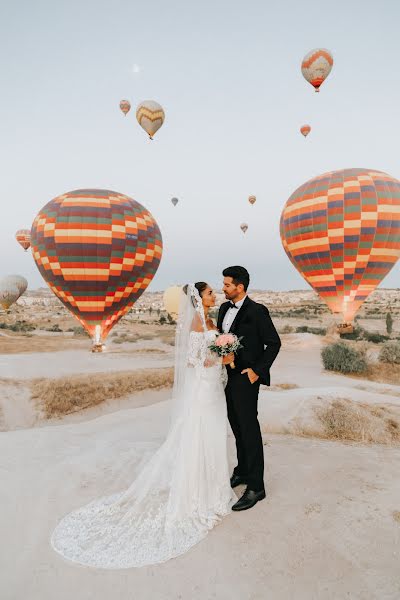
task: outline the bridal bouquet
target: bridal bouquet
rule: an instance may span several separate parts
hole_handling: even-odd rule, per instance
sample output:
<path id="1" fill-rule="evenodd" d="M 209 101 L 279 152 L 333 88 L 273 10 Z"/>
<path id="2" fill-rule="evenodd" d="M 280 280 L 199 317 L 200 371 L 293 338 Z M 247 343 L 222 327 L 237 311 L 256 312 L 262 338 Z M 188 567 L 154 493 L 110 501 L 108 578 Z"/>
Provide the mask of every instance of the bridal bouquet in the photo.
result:
<path id="1" fill-rule="evenodd" d="M 220 334 L 215 340 L 209 347 L 209 350 L 217 354 L 218 356 L 223 357 L 236 352 L 243 347 L 240 342 L 241 342 L 242 337 L 238 338 L 235 334 L 227 333 L 229 334 Z M 229 364 L 232 369 L 236 367 L 233 361 Z"/>

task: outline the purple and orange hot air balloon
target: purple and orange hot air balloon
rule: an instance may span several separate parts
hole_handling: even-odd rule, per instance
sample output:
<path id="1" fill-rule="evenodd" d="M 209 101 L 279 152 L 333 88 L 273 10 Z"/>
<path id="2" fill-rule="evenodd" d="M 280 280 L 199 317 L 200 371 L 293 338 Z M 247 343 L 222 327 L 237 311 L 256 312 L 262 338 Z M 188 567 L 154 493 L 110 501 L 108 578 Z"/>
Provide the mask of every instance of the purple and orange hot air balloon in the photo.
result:
<path id="1" fill-rule="evenodd" d="M 282 212 L 280 223 L 280 233 L 283 246 L 290 260 L 303 277 L 326 303 L 333 313 L 341 314 L 345 324 L 351 322 L 360 306 L 394 266 L 400 255 L 400 182 L 385 173 L 368 169 L 346 169 L 327 173 L 312 179 L 298 188 L 287 201 Z"/>
<path id="2" fill-rule="evenodd" d="M 304 77 L 314 88 L 316 92 L 319 92 L 319 88 L 328 76 L 333 66 L 333 57 L 329 50 L 320 48 L 310 51 L 304 58 L 301 65 L 301 70 Z"/>
<path id="3" fill-rule="evenodd" d="M 113 326 L 125 315 L 151 282 L 158 268 L 162 254 L 162 240 L 160 231 L 154 218 L 142 205 L 125 195 L 108 190 L 84 189 L 62 194 L 49 202 L 37 215 L 32 225 L 32 253 L 40 272 L 52 291 L 75 316 L 92 337 L 95 346 L 100 346 Z"/>
<path id="4" fill-rule="evenodd" d="M 17 241 L 26 252 L 29 248 L 31 244 L 31 234 L 30 230 L 26 229 L 21 229 L 16 232 L 15 237 Z"/>

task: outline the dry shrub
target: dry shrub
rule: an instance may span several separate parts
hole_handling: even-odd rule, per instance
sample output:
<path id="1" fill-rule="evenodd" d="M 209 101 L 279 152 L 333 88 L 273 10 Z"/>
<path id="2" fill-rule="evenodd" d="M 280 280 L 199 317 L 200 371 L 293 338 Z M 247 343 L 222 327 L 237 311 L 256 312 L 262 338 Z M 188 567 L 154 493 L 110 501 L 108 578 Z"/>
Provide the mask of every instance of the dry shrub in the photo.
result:
<path id="1" fill-rule="evenodd" d="M 281 383 L 273 386 L 273 389 L 282 390 L 288 390 L 295 389 L 299 388 L 299 385 L 292 383 Z"/>
<path id="2" fill-rule="evenodd" d="M 347 399 L 336 399 L 329 406 L 315 408 L 315 412 L 323 427 L 324 433 L 320 436 L 326 439 L 341 440 L 370 443 L 393 444 L 400 444 L 400 409 L 383 405 L 372 405 L 357 403 Z"/>
<path id="3" fill-rule="evenodd" d="M 173 368 L 164 368 L 162 369 L 146 369 L 129 372 L 69 376 L 55 379 L 36 379 L 31 382 L 31 392 L 32 398 L 43 412 L 46 418 L 58 417 L 90 407 L 97 405 L 106 400 L 115 399 L 146 390 L 156 390 L 173 386 Z"/>
<path id="4" fill-rule="evenodd" d="M 395 511 L 391 514 L 393 514 L 393 519 L 398 522 L 400 523 L 400 511 Z"/>
<path id="5" fill-rule="evenodd" d="M 400 385 L 400 365 L 393 364 L 387 363 L 372 364 L 370 363 L 368 367 L 368 371 L 362 378 L 378 382 L 397 385 Z"/>

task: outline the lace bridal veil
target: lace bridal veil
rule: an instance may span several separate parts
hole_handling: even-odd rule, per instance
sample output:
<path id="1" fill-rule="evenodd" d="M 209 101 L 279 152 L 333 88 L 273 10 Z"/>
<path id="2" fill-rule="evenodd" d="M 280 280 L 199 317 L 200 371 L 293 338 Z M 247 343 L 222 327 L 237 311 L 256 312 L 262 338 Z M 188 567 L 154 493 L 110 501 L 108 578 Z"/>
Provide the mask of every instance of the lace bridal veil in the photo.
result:
<path id="1" fill-rule="evenodd" d="M 65 516 L 56 527 L 50 540 L 54 550 L 69 560 L 88 566 L 111 569 L 136 567 L 163 562 L 185 552 L 204 537 L 207 533 L 230 509 L 235 497 L 230 487 L 226 447 L 226 410 L 219 365 L 214 368 L 205 368 L 210 337 L 216 333 L 207 331 L 200 295 L 192 283 L 182 295 L 176 334 L 175 359 L 175 372 L 169 432 L 165 441 L 150 459 L 137 473 L 133 473 L 133 481 L 127 490 L 97 499 Z"/>

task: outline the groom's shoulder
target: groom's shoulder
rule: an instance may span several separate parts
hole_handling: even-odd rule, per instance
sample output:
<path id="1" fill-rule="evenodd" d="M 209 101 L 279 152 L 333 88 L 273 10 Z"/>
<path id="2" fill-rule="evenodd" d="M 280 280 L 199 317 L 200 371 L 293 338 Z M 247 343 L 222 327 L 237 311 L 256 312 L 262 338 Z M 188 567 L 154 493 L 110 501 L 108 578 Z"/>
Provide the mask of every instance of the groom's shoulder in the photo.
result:
<path id="1" fill-rule="evenodd" d="M 258 311 L 259 313 L 268 314 L 269 314 L 269 311 L 266 305 L 262 303 L 254 301 L 250 297 L 249 300 L 254 309 Z"/>

